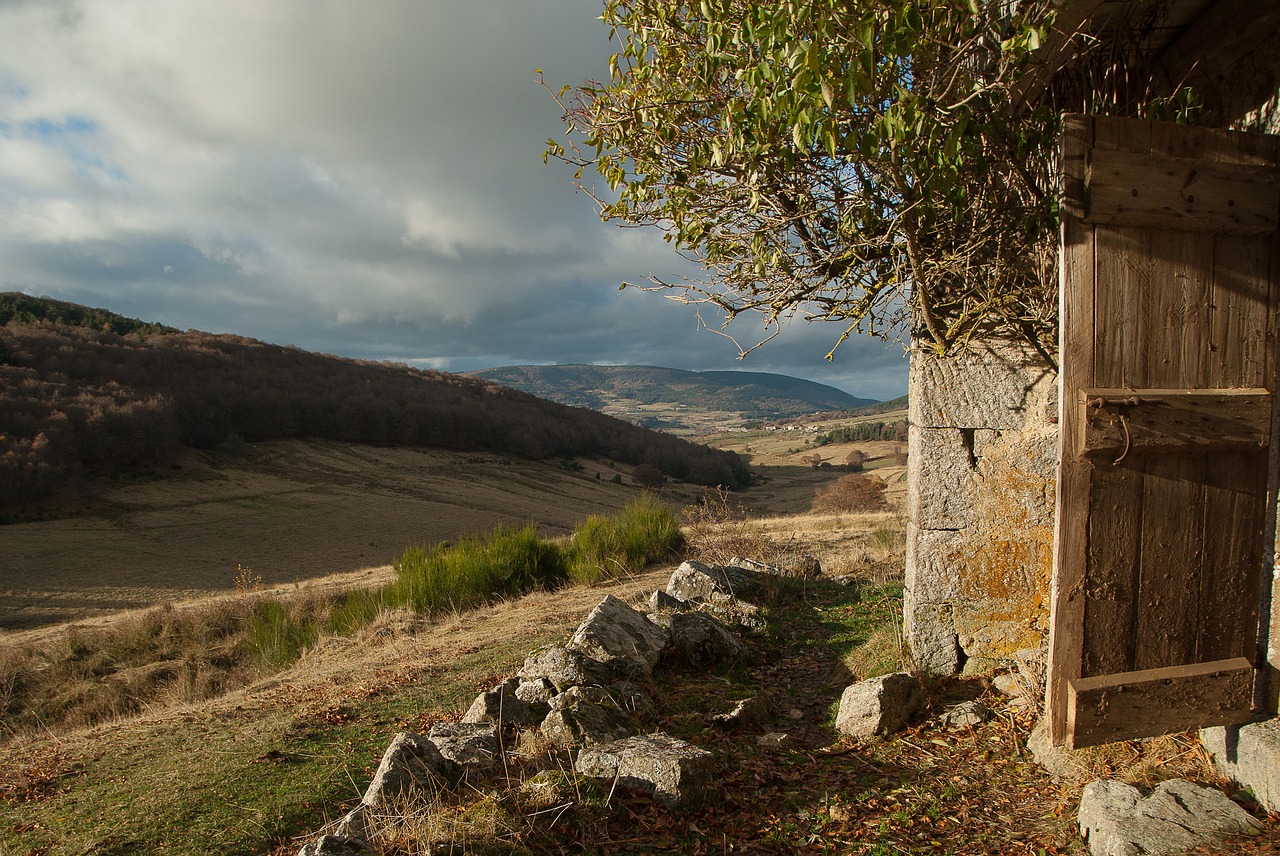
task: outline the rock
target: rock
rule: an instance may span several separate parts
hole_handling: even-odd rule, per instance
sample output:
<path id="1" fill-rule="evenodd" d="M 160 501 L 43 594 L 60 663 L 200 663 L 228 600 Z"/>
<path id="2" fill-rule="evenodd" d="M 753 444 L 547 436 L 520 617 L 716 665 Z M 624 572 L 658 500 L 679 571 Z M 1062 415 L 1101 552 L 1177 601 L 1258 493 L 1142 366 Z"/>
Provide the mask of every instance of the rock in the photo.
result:
<path id="1" fill-rule="evenodd" d="M 1086 837 L 1092 856 L 1139 856 L 1180 853 L 1197 847 L 1218 847 L 1229 835 L 1256 834 L 1262 830 L 1262 824 L 1216 789 L 1181 780 L 1164 781 L 1147 797 L 1137 788 L 1116 780 L 1102 780 L 1087 784 L 1082 795 L 1078 818 L 1080 832 Z"/>
<path id="2" fill-rule="evenodd" d="M 371 823 L 372 806 L 362 800 L 337 822 L 332 833 L 339 838 L 349 838 L 367 841 L 375 835 Z"/>
<path id="3" fill-rule="evenodd" d="M 705 668 L 734 661 L 743 653 L 744 645 L 728 631 L 722 623 L 712 616 L 703 612 L 675 613 L 670 616 L 670 635 L 673 646 L 689 664 L 697 668 Z"/>
<path id="4" fill-rule="evenodd" d="M 598 686 L 572 687 L 552 699 L 552 709 L 541 724 L 541 732 L 548 740 L 561 745 L 591 745 L 611 742 L 635 733 L 637 729 L 636 721 L 619 706 L 608 690 Z"/>
<path id="5" fill-rule="evenodd" d="M 423 736 L 402 731 L 392 741 L 385 751 L 378 768 L 362 799 L 365 804 L 371 805 L 417 790 L 430 793 L 458 780 L 462 770 L 456 763 L 445 758 L 431 741 Z"/>
<path id="6" fill-rule="evenodd" d="M 1063 747 L 1053 745 L 1050 736 L 1048 720 L 1041 718 L 1033 728 L 1027 739 L 1027 748 L 1036 762 L 1040 764 L 1055 781 L 1074 779 L 1079 775 L 1080 766 L 1073 760 L 1072 754 Z"/>
<path id="7" fill-rule="evenodd" d="M 325 835 L 316 841 L 303 847 L 300 851 L 299 856 L 373 856 L 379 852 L 362 839 L 341 835 Z"/>
<path id="8" fill-rule="evenodd" d="M 955 729 L 978 726 L 990 720 L 992 716 L 991 710 L 980 702 L 975 700 L 959 703 L 944 712 L 940 719 L 943 726 L 949 729 Z"/>
<path id="9" fill-rule="evenodd" d="M 662 590 L 655 590 L 650 596 L 648 603 L 650 611 L 654 613 L 666 613 L 683 611 L 692 607 L 689 603 Z"/>
<path id="10" fill-rule="evenodd" d="M 1228 726 L 1202 729 L 1201 735 L 1205 748 L 1211 753 L 1217 769 L 1226 777 L 1240 785 L 1249 788 L 1260 804 L 1270 812 L 1280 812 L 1280 720 L 1270 719 L 1240 726 Z"/>
<path id="11" fill-rule="evenodd" d="M 868 739 L 893 733 L 901 728 L 923 707 L 924 695 L 921 685 L 911 674 L 895 673 L 862 681 L 846 688 L 841 699 L 836 721 L 836 729 L 847 735 L 862 739 Z"/>
<path id="12" fill-rule="evenodd" d="M 558 645 L 551 645 L 537 651 L 527 657 L 518 675 L 526 682 L 546 679 L 559 693 L 574 685 L 608 684 L 615 675 L 607 666 L 583 653 Z"/>
<path id="13" fill-rule="evenodd" d="M 746 728 L 763 726 L 771 717 L 771 705 L 763 696 L 754 696 L 739 702 L 730 712 L 714 715 L 711 719 L 712 723 L 720 727 L 733 728 Z"/>
<path id="14" fill-rule="evenodd" d="M 598 661 L 645 677 L 649 676 L 669 641 L 668 633 L 616 597 L 609 595 L 588 614 L 574 633 L 567 647 Z"/>
<path id="15" fill-rule="evenodd" d="M 666 593 L 687 602 L 711 602 L 720 599 L 738 599 L 752 595 L 758 586 L 755 575 L 740 568 L 707 565 L 693 561 L 685 561 L 673 574 L 666 587 Z"/>
<path id="16" fill-rule="evenodd" d="M 582 750 L 574 768 L 581 774 L 599 778 L 614 779 L 620 784 L 638 787 L 652 794 L 657 801 L 669 807 L 683 807 L 695 804 L 705 797 L 711 786 L 713 755 L 686 742 L 662 733 L 637 736 Z"/>
<path id="17" fill-rule="evenodd" d="M 537 726 L 546 715 L 548 708 L 547 704 L 532 704 L 517 698 L 516 691 L 520 684 L 518 679 L 512 678 L 477 697 L 462 719 L 462 723 L 491 723 L 500 727 L 508 725 L 520 728 Z"/>
<path id="18" fill-rule="evenodd" d="M 795 739 L 792 734 L 785 732 L 770 732 L 758 737 L 756 742 L 759 747 L 765 749 L 782 749 L 786 748 L 794 743 Z"/>
<path id="19" fill-rule="evenodd" d="M 515 691 L 516 698 L 526 703 L 537 705 L 549 705 L 550 699 L 559 691 L 549 679 L 541 677 L 534 680 L 524 680 L 520 682 Z"/>
<path id="20" fill-rule="evenodd" d="M 763 632 L 766 627 L 762 609 L 757 605 L 744 601 L 737 600 L 731 601 L 718 600 L 706 605 L 705 610 L 725 623 L 737 626 L 752 632 Z"/>
<path id="21" fill-rule="evenodd" d="M 493 766 L 501 751 L 497 726 L 490 723 L 459 723 L 438 723 L 431 728 L 429 735 L 443 757 L 460 765 L 468 771 L 483 771 Z"/>

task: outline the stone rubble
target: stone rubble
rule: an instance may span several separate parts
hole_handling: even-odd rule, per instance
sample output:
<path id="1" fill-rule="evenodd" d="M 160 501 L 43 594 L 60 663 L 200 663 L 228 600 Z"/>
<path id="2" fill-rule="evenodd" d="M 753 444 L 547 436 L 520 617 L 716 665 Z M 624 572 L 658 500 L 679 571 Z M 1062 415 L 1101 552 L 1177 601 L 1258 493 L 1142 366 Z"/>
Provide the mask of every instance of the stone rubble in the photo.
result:
<path id="1" fill-rule="evenodd" d="M 1263 825 L 1218 790 L 1183 780 L 1171 780 L 1160 783 L 1148 796 L 1132 785 L 1114 780 L 1098 780 L 1085 786 L 1077 819 L 1081 833 L 1087 840 L 1092 856 L 1157 856 L 1184 852 L 1199 847 L 1218 847 L 1228 835 L 1256 834 L 1263 829 Z"/>
<path id="2" fill-rule="evenodd" d="M 764 626 L 759 606 L 739 598 L 758 589 L 764 573 L 779 573 L 769 566 L 715 567 L 687 561 L 673 576 L 665 591 L 655 591 L 648 601 L 656 621 L 609 594 L 583 620 L 566 645 L 550 645 L 531 653 L 516 674 L 476 698 L 460 722 L 435 724 L 428 737 L 403 732 L 394 738 L 361 802 L 320 838 L 301 849 L 302 856 L 342 856 L 377 853 L 368 843 L 375 806 L 417 792 L 428 794 L 486 774 L 502 756 L 504 738 L 514 739 L 516 730 L 535 729 L 553 743 L 577 748 L 576 771 L 601 778 L 604 786 L 622 785 L 647 791 L 666 806 L 683 807 L 705 798 L 715 764 L 712 754 L 664 733 L 641 734 L 642 723 L 652 718 L 655 704 L 643 686 L 663 658 L 675 657 L 698 669 L 735 662 L 746 650 L 730 625 L 747 632 Z M 725 720 L 738 726 L 762 724 L 767 717 L 768 704 L 758 699 L 742 703 Z M 778 733 L 774 745 L 783 745 L 791 737 Z"/>

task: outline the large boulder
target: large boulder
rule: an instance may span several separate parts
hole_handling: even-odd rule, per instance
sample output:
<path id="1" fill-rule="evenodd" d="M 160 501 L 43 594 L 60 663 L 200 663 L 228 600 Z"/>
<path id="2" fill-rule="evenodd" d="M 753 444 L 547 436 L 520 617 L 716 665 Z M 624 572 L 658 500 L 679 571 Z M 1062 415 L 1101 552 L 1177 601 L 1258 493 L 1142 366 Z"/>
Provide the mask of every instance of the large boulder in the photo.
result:
<path id="1" fill-rule="evenodd" d="M 1086 837 L 1092 856 L 1156 856 L 1183 852 L 1199 847 L 1218 847 L 1229 835 L 1258 834 L 1264 826 L 1217 789 L 1181 780 L 1162 781 L 1147 797 L 1136 787 L 1116 780 L 1101 780 L 1088 784 L 1082 795 L 1078 818 L 1080 833 Z"/>
<path id="2" fill-rule="evenodd" d="M 612 780 L 647 791 L 658 801 L 669 807 L 683 807 L 695 804 L 705 798 L 712 785 L 713 757 L 710 753 L 669 735 L 658 733 L 631 737 L 607 744 L 584 749 L 579 755 L 575 768 L 580 774 Z"/>
<path id="3" fill-rule="evenodd" d="M 614 596 L 608 595 L 588 615 L 574 633 L 567 647 L 593 659 L 609 665 L 617 671 L 626 672 L 645 677 L 649 676 L 669 642 L 668 633 L 645 616 Z"/>
<path id="4" fill-rule="evenodd" d="M 865 680 L 847 687 L 842 696 L 837 714 L 836 727 L 841 733 L 864 740 L 891 734 L 906 725 L 923 707 L 925 699 L 923 689 L 917 679 L 908 673 L 895 673 Z"/>
<path id="5" fill-rule="evenodd" d="M 401 732 L 394 738 L 385 751 L 378 768 L 362 799 L 363 803 L 370 806 L 415 791 L 431 793 L 457 782 L 462 771 L 458 764 L 445 758 L 428 738 L 408 732 Z"/>

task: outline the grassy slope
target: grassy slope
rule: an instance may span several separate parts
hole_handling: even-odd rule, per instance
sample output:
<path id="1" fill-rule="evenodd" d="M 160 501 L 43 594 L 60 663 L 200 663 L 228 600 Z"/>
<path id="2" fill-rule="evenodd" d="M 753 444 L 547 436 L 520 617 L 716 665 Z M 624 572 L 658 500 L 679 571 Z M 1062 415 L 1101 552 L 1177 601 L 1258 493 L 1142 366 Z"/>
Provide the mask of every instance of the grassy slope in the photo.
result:
<path id="1" fill-rule="evenodd" d="M 615 512 L 637 496 L 627 469 L 585 460 L 581 472 L 556 465 L 507 460 L 497 456 L 293 440 L 248 445 L 242 452 L 194 452 L 179 471 L 165 471 L 162 478 L 117 481 L 87 512 L 65 518 L 0 527 L 0 628 L 16 629 L 230 590 L 239 564 L 252 567 L 268 586 L 302 584 L 326 575 L 382 568 L 411 543 L 431 544 L 469 532 L 487 532 L 497 525 L 536 522 L 545 537 L 566 534 L 587 515 Z M 694 496 L 677 490 L 671 494 L 677 506 Z"/>

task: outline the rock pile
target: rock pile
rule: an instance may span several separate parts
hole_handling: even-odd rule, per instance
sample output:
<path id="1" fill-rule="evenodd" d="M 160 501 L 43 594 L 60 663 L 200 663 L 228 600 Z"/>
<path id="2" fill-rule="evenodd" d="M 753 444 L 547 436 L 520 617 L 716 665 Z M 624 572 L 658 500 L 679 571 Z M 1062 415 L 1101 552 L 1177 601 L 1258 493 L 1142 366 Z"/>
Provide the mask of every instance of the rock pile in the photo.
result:
<path id="1" fill-rule="evenodd" d="M 586 616 L 566 644 L 547 646 L 530 654 L 517 674 L 478 696 L 459 723 L 438 723 L 427 736 L 401 732 L 392 741 L 360 803 L 322 837 L 302 848 L 301 856 L 377 853 L 370 843 L 372 813 L 383 803 L 416 794 L 428 797 L 466 781 L 477 782 L 500 761 L 504 737 L 535 728 L 551 743 L 576 749 L 576 773 L 645 790 L 669 808 L 692 805 L 704 798 L 712 778 L 713 754 L 662 732 L 644 733 L 656 706 L 644 687 L 660 663 L 676 659 L 698 669 L 733 663 L 747 653 L 741 636 L 763 628 L 762 609 L 745 598 L 758 592 L 766 575 L 779 570 L 753 562 L 716 566 L 687 561 L 673 574 L 665 589 L 653 593 L 649 600 L 650 614 L 643 614 L 610 594 Z M 762 717 L 761 702 L 725 717 L 725 725 Z"/>

